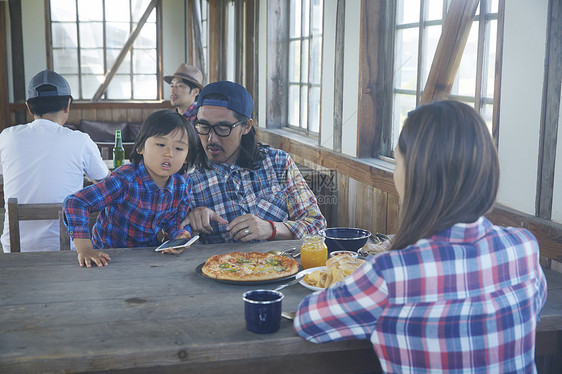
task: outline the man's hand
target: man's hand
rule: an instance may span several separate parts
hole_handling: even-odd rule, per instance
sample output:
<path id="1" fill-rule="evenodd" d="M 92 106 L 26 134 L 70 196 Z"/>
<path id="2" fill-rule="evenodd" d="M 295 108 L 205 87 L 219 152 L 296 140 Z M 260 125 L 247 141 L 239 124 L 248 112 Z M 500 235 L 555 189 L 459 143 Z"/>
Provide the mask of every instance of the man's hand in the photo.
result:
<path id="1" fill-rule="evenodd" d="M 206 207 L 197 207 L 189 212 L 186 218 L 182 223 L 182 227 L 188 224 L 191 224 L 192 231 L 206 234 L 210 234 L 213 230 L 210 222 L 216 222 L 220 224 L 225 225 L 229 223 L 218 214 L 212 210 Z"/>
<path id="2" fill-rule="evenodd" d="M 108 254 L 95 249 L 94 250 L 90 239 L 74 239 L 73 241 L 75 245 L 78 256 L 78 262 L 81 267 L 85 266 L 89 268 L 92 266 L 92 262 L 96 264 L 99 267 L 103 266 L 107 266 L 109 261 L 111 260 Z"/>
<path id="3" fill-rule="evenodd" d="M 255 240 L 265 240 L 271 237 L 273 231 L 270 223 L 252 214 L 246 214 L 241 216 L 237 217 L 228 224 L 227 228 L 230 232 L 234 240 L 248 241 Z"/>

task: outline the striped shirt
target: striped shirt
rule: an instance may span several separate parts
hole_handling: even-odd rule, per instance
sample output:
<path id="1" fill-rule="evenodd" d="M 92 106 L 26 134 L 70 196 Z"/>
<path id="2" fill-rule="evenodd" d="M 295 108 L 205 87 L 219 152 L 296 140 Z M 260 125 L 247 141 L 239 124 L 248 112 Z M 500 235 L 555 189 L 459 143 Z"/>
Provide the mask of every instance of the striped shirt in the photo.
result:
<path id="1" fill-rule="evenodd" d="M 260 218 L 277 222 L 283 222 L 288 228 L 295 239 L 318 232 L 326 226 L 326 221 L 321 213 L 315 196 L 308 186 L 291 157 L 283 151 L 271 148 L 264 148 L 265 156 L 256 170 L 242 168 L 235 164 L 211 164 L 211 170 L 195 170 L 191 175 L 193 182 L 193 198 L 191 202 L 191 209 L 202 206 L 208 207 L 230 222 L 237 217 L 249 213 L 253 214 Z M 218 243 L 227 242 L 231 237 L 225 226 L 212 221 L 213 231 L 210 235 L 200 234 L 203 243 Z"/>
<path id="2" fill-rule="evenodd" d="M 325 342 L 346 339 L 370 339 L 384 371 L 390 373 L 479 373 L 483 372 L 522 373 L 535 373 L 534 356 L 536 322 L 546 299 L 546 281 L 539 263 L 539 248 L 535 238 L 528 230 L 493 226 L 486 218 L 482 217 L 474 223 L 454 225 L 449 229 L 402 249 L 369 257 L 364 265 L 343 281 L 326 290 L 307 296 L 299 306 L 294 325 L 298 334 L 312 342 Z"/>
<path id="3" fill-rule="evenodd" d="M 155 246 L 160 244 L 156 234 L 163 228 L 173 239 L 191 229 L 180 227 L 183 220 L 187 216 L 192 182 L 188 175 L 173 174 L 165 187 L 159 188 L 150 176 L 142 161 L 119 167 L 100 183 L 89 186 L 66 198 L 63 207 L 71 239 L 78 238 L 90 238 L 88 226 L 90 212 L 100 211 L 92 236 L 93 248 L 110 248 Z"/>

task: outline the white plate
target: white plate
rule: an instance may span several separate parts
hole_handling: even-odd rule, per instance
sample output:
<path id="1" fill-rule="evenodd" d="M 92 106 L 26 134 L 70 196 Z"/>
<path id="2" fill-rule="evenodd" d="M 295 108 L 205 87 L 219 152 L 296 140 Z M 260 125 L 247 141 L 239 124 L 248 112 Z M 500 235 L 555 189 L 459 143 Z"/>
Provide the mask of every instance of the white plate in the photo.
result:
<path id="1" fill-rule="evenodd" d="M 325 266 L 319 266 L 321 267 L 317 267 L 306 269 L 300 272 L 295 276 L 298 277 L 301 275 L 303 276 L 311 273 L 317 270 L 322 270 L 328 268 Z M 299 282 L 300 284 L 309 289 L 315 291 L 322 290 L 326 289 L 324 288 L 312 286 L 306 283 L 303 277 Z"/>

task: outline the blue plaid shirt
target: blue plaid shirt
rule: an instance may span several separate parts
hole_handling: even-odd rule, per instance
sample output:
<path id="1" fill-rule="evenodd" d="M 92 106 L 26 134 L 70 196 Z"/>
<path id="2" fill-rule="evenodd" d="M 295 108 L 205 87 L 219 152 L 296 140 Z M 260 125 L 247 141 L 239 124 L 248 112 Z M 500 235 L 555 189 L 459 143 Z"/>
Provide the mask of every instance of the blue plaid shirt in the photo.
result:
<path id="1" fill-rule="evenodd" d="M 256 170 L 242 168 L 235 164 L 211 164 L 212 170 L 195 170 L 191 175 L 193 179 L 193 198 L 191 202 L 191 209 L 202 206 L 208 207 L 230 222 L 237 217 L 248 213 L 252 213 L 260 218 L 283 223 L 287 226 L 295 239 L 300 238 L 307 234 L 317 233 L 326 226 L 326 221 L 319 208 L 315 196 L 308 186 L 293 160 L 285 151 L 266 147 L 263 151 L 265 156 Z M 232 239 L 224 226 L 212 221 L 213 231 L 210 235 L 201 234 L 201 242 L 206 243 L 222 243 Z"/>
<path id="2" fill-rule="evenodd" d="M 467 224 L 461 223 L 405 248 L 369 257 L 366 263 L 343 281 L 329 288 L 306 297 L 299 306 L 294 325 L 298 334 L 312 342 L 325 342 L 346 339 L 370 339 L 385 373 L 536 373 L 534 355 L 536 327 L 540 311 L 545 303 L 547 290 L 545 277 L 539 263 L 539 248 L 535 237 L 528 230 L 494 226 L 482 216 L 478 221 Z"/>
<path id="3" fill-rule="evenodd" d="M 191 229 L 189 227 L 181 228 L 181 223 L 188 214 L 190 194 L 192 182 L 187 174 L 173 174 L 165 187 L 159 188 L 149 175 L 143 161 L 119 167 L 100 183 L 89 186 L 66 198 L 63 205 L 70 237 L 75 238 L 90 238 L 88 226 L 90 212 L 100 211 L 92 236 L 92 241 L 94 248 L 109 248 L 155 246 L 161 243 L 157 238 L 158 232 L 163 228 L 173 239 Z"/>

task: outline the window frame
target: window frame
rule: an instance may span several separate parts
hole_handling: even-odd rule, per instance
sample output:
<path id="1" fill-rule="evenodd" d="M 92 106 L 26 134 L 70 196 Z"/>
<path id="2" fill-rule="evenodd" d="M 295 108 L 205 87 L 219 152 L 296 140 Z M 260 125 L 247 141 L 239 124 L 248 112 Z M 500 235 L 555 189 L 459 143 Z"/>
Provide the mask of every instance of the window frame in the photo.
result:
<path id="1" fill-rule="evenodd" d="M 156 45 L 154 49 L 150 48 L 150 50 L 154 50 L 156 58 L 156 71 L 154 72 L 157 88 L 155 97 L 148 99 L 138 99 L 134 98 L 134 88 L 135 76 L 147 74 L 135 74 L 133 69 L 134 61 L 134 49 L 147 49 L 145 48 L 136 48 L 132 46 L 129 51 L 130 57 L 130 70 L 128 74 L 119 74 L 123 76 L 127 75 L 131 86 L 129 98 L 108 99 L 108 89 L 106 88 L 99 101 L 110 102 L 130 101 L 132 102 L 159 101 L 163 100 L 163 86 L 162 55 L 161 51 L 162 43 L 162 2 L 158 1 L 153 10 L 155 19 L 156 37 Z M 81 58 L 80 25 L 78 5 L 78 1 L 76 0 L 76 20 L 72 22 L 76 24 L 77 43 L 76 47 L 77 55 L 77 63 L 78 93 L 73 93 L 73 98 L 77 101 L 91 101 L 95 94 L 88 98 L 83 97 L 83 77 L 89 74 L 82 74 Z M 51 7 L 51 0 L 44 0 L 45 12 L 45 36 L 47 49 L 46 54 L 47 67 L 52 70 L 57 69 L 54 66 L 53 47 L 52 24 L 57 22 L 52 20 Z M 103 20 L 101 21 L 103 29 L 103 61 L 104 74 L 105 76 L 112 67 L 107 65 L 106 27 L 105 10 L 103 7 Z M 138 20 L 134 21 L 131 13 L 129 24 L 129 35 L 133 31 Z M 129 1 L 129 9 L 132 13 L 131 5 L 131 1 Z M 102 2 L 102 6 L 105 7 L 105 2 Z"/>
<path id="2" fill-rule="evenodd" d="M 292 130 L 314 139 L 318 139 L 321 125 L 320 116 L 322 77 L 322 58 L 324 34 L 324 19 L 323 15 L 325 3 L 324 0 L 320 0 L 322 7 L 321 18 L 322 29 L 319 34 L 313 33 L 313 29 L 314 15 L 318 16 L 313 10 L 313 0 L 294 0 L 296 3 L 300 1 L 300 31 L 298 36 L 291 36 L 291 28 L 293 21 L 293 15 L 290 8 L 291 2 L 289 1 L 289 7 L 287 21 L 288 25 L 287 52 L 287 87 L 286 91 L 287 99 L 287 119 L 284 128 Z M 307 55 L 306 68 L 306 74 L 302 68 L 302 62 L 298 72 L 299 80 L 297 81 L 291 79 L 291 63 L 290 58 L 291 44 L 299 44 L 299 61 L 303 61 L 302 56 Z M 312 44 L 314 39 L 319 39 L 320 46 L 318 53 L 321 70 L 318 74 L 318 83 L 311 83 L 311 54 Z M 318 131 L 313 131 L 310 126 L 311 114 L 311 104 L 312 89 L 317 89 L 318 95 L 318 113 L 317 117 L 318 123 Z M 292 124 L 290 120 L 291 116 L 289 112 L 290 108 L 291 93 L 291 87 L 297 87 L 298 91 L 298 125 Z M 303 115 L 302 111 L 303 105 L 306 109 L 306 114 L 305 125 L 303 125 Z M 304 11 L 307 1 L 309 9 L 305 13 Z M 307 21 L 303 15 L 309 15 Z M 302 94 L 305 89 L 306 95 Z M 308 30 L 305 29 L 308 24 Z"/>
<path id="3" fill-rule="evenodd" d="M 491 130 L 497 145 L 499 116 L 497 112 L 499 105 L 499 79 L 501 68 L 503 18 L 504 0 L 497 1 L 497 13 L 490 13 L 492 0 L 481 0 L 478 5 L 477 13 L 473 22 L 477 22 L 477 49 L 474 96 L 455 94 L 450 94 L 449 98 L 471 104 L 483 117 L 486 104 L 492 106 L 491 123 Z M 431 67 L 425 65 L 427 54 L 427 45 L 425 41 L 428 27 L 438 25 L 442 27 L 450 6 L 450 1 L 444 0 L 440 20 L 427 20 L 428 15 L 427 0 L 420 0 L 420 8 L 418 21 L 399 24 L 396 20 L 394 35 L 396 41 L 398 30 L 417 29 L 418 41 L 416 76 L 416 91 L 399 88 L 394 77 L 392 85 L 392 100 L 393 112 L 389 131 L 391 144 L 381 144 L 381 151 L 376 157 L 384 156 L 392 157 L 392 147 L 398 135 L 393 132 L 400 127 L 403 120 L 399 119 L 397 124 L 396 114 L 401 110 L 395 106 L 397 95 L 408 96 L 415 96 L 415 106 L 419 105 L 427 79 L 423 83 L 422 80 Z M 495 60 L 490 64 L 484 63 L 489 49 L 489 42 L 491 33 L 490 26 L 490 21 L 496 21 L 496 43 Z M 489 98 L 486 94 L 487 73 L 489 68 L 495 69 L 493 96 Z M 395 66 L 399 47 L 396 45 L 394 54 Z M 397 4 L 393 17 L 397 20 L 399 7 Z M 458 83 L 459 75 L 457 70 L 454 86 Z M 398 68 L 394 66 L 392 71 L 396 72 Z M 484 12 L 480 11 L 484 8 Z"/>

